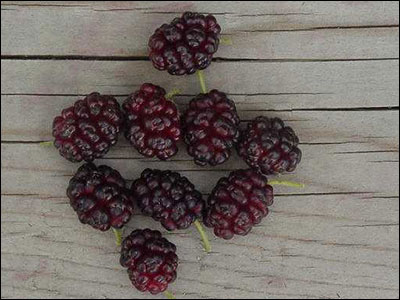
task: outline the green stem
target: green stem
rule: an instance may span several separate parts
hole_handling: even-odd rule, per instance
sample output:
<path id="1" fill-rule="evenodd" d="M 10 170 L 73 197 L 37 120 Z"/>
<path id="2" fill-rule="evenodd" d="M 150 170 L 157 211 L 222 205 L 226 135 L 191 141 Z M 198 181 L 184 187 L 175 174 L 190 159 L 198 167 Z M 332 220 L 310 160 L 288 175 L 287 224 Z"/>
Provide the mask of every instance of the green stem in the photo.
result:
<path id="1" fill-rule="evenodd" d="M 200 234 L 203 242 L 204 249 L 207 253 L 211 252 L 211 246 L 206 233 L 204 230 L 203 226 L 201 224 L 197 219 L 194 223 L 194 224 L 196 228 Z"/>
<path id="2" fill-rule="evenodd" d="M 114 231 L 115 238 L 115 242 L 117 246 L 121 246 L 122 242 L 122 238 L 123 230 L 121 229 L 117 229 L 112 227 L 113 233 Z"/>
<path id="3" fill-rule="evenodd" d="M 39 145 L 42 146 L 49 147 L 47 146 L 52 146 L 54 144 L 53 141 L 43 141 L 45 142 L 40 142 Z"/>
<path id="4" fill-rule="evenodd" d="M 170 100 L 172 98 L 177 95 L 181 93 L 181 91 L 179 89 L 175 88 L 173 89 L 169 92 L 166 94 L 165 98 Z"/>
<path id="5" fill-rule="evenodd" d="M 168 299 L 176 299 L 176 298 L 172 293 L 167 290 L 167 291 L 164 292 L 165 297 Z"/>
<path id="6" fill-rule="evenodd" d="M 305 184 L 289 181 L 272 180 L 268 182 L 268 184 L 273 185 L 281 185 L 291 187 L 300 188 L 304 188 L 305 186 Z"/>
<path id="7" fill-rule="evenodd" d="M 197 70 L 196 73 L 200 82 L 201 89 L 203 93 L 207 93 L 207 90 L 204 77 L 204 74 L 202 70 Z"/>
<path id="8" fill-rule="evenodd" d="M 233 44 L 233 42 L 231 38 L 227 36 L 222 36 L 221 38 L 220 36 L 220 41 L 221 45 L 225 45 L 229 46 Z"/>

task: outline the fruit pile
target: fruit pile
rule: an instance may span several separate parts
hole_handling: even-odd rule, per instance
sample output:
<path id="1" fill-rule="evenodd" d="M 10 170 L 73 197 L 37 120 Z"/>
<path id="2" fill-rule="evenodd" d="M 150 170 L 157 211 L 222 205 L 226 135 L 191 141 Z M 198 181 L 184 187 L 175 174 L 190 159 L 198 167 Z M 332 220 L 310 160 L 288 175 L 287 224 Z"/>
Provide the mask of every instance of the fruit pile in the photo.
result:
<path id="1" fill-rule="evenodd" d="M 191 100 L 186 111 L 181 114 L 164 88 L 148 83 L 144 84 L 120 105 L 114 97 L 92 93 L 72 106 L 65 109 L 53 120 L 54 145 L 62 156 L 72 162 L 85 161 L 70 181 L 67 191 L 71 206 L 77 214 L 80 221 L 102 231 L 113 230 L 119 246 L 122 242 L 120 262 L 127 270 L 133 285 L 140 291 L 155 294 L 166 292 L 168 287 L 177 277 L 178 260 L 176 246 L 163 237 L 160 232 L 149 229 L 136 229 L 122 241 L 122 228 L 132 219 L 135 205 L 145 215 L 153 218 L 169 231 L 186 229 L 193 225 L 199 230 L 206 251 L 210 252 L 211 248 L 205 231 L 201 223 L 212 229 L 216 236 L 225 239 L 230 239 L 237 235 L 245 236 L 267 216 L 274 197 L 272 185 L 282 183 L 268 181 L 267 176 L 294 171 L 301 160 L 301 152 L 298 146 L 299 140 L 292 128 L 285 125 L 281 119 L 261 116 L 249 122 L 246 128 L 240 128 L 240 121 L 235 104 L 226 94 L 215 89 L 208 92 L 205 87 L 204 78 L 201 70 L 210 65 L 219 45 L 221 28 L 213 16 L 188 12 L 161 27 L 149 38 L 150 59 L 155 68 L 164 70 L 173 75 L 198 74 L 203 91 Z M 117 143 L 121 131 L 134 149 L 144 156 L 167 160 L 178 153 L 178 143 L 181 139 L 187 146 L 187 152 L 198 166 L 214 166 L 222 164 L 228 160 L 235 149 L 250 168 L 245 170 L 236 170 L 219 180 L 206 202 L 203 196 L 188 179 L 177 172 L 147 169 L 128 187 L 125 180 L 118 171 L 108 166 L 96 166 L 93 161 L 106 155 L 110 148 Z"/>

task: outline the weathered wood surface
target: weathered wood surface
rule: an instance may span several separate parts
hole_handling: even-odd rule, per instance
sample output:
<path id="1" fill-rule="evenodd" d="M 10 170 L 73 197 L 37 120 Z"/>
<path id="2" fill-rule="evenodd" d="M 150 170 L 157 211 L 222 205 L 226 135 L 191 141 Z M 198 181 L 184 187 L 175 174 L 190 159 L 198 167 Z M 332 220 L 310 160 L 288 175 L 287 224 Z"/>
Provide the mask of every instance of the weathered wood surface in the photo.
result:
<path id="1" fill-rule="evenodd" d="M 66 184 L 78 166 L 61 159 L 53 148 L 40 146 L 39 142 L 51 139 L 51 119 L 63 108 L 81 96 L 95 90 L 116 95 L 120 101 L 146 80 L 169 88 L 180 87 L 183 95 L 175 99 L 181 110 L 200 88 L 195 76 L 176 78 L 154 70 L 146 58 L 146 40 L 156 26 L 187 10 L 216 13 L 226 35 L 232 38 L 233 46 L 221 46 L 216 61 L 205 71 L 208 88 L 220 88 L 234 98 L 243 121 L 259 115 L 280 116 L 295 128 L 301 138 L 304 160 L 296 172 L 283 177 L 306 183 L 307 187 L 301 190 L 276 187 L 277 197 L 270 216 L 248 236 L 227 241 L 212 238 L 213 254 L 204 255 L 195 230 L 168 235 L 177 246 L 181 261 L 178 280 L 170 288 L 180 298 L 399 298 L 399 292 L 399 31 L 398 2 L 234 2 L 227 4 L 212 2 L 5 2 L 1 6 L 1 254 L 1 298 L 138 298 L 143 296 L 132 289 L 125 271 L 118 265 L 118 252 L 110 233 L 101 233 L 79 224 L 65 196 Z M 122 139 L 100 162 L 118 168 L 129 181 L 136 178 L 144 167 L 178 170 L 190 178 L 206 196 L 216 181 L 231 170 L 246 166 L 237 156 L 218 168 L 201 168 L 194 165 L 182 146 L 178 155 L 166 163 L 141 157 Z M 129 224 L 127 231 L 140 227 L 162 228 L 154 222 L 137 214 Z"/>
<path id="2" fill-rule="evenodd" d="M 83 55 L 130 57 L 147 55 L 147 44 L 148 38 L 160 23 L 168 22 L 181 11 L 190 10 L 216 13 L 225 35 L 229 35 L 234 40 L 234 47 L 226 47 L 218 52 L 217 57 L 230 58 L 275 59 L 357 59 L 398 57 L 398 16 L 399 4 L 395 1 L 383 3 L 359 3 L 333 2 L 329 3 L 309 2 L 285 3 L 255 2 L 246 4 L 240 3 L 231 3 L 226 6 L 216 3 L 198 3 L 178 2 L 173 4 L 152 2 L 147 3 L 125 2 L 112 4 L 96 3 L 62 4 L 52 3 L 7 3 L 2 6 L 8 11 L 2 15 L 2 32 L 8 33 L 2 39 L 1 51 L 3 55 Z M 14 26 L 19 20 L 30 26 Z"/>

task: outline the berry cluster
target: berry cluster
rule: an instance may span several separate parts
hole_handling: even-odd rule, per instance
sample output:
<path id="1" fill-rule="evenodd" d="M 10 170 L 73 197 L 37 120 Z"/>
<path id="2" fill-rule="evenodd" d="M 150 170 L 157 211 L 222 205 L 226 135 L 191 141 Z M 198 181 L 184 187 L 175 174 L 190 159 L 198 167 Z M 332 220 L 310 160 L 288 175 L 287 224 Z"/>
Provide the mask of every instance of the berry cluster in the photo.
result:
<path id="1" fill-rule="evenodd" d="M 201 219 L 205 208 L 205 204 L 202 197 L 201 193 L 197 191 L 192 183 L 185 177 L 176 172 L 146 169 L 142 173 L 140 178 L 133 182 L 132 187 L 132 195 L 136 200 L 143 214 L 150 216 L 157 221 L 160 221 L 163 227 L 170 231 L 185 229 L 189 228 L 197 219 Z"/>
<path id="2" fill-rule="evenodd" d="M 302 154 L 298 147 L 299 140 L 294 131 L 291 127 L 287 127 L 281 119 L 277 118 L 270 119 L 266 117 L 258 117 L 249 123 L 247 129 L 242 132 L 240 142 L 238 146 L 238 150 L 239 154 L 251 168 L 253 168 L 266 175 L 275 174 L 294 171 L 301 159 Z"/>
<path id="3" fill-rule="evenodd" d="M 212 227 L 216 236 L 226 239 L 231 239 L 235 234 L 240 235 L 245 235 L 249 233 L 253 226 L 260 223 L 263 218 L 267 216 L 268 212 L 268 206 L 272 205 L 273 201 L 273 187 L 267 184 L 267 179 L 256 171 L 250 170 L 238 170 L 230 173 L 228 177 L 221 178 L 212 192 L 208 200 L 208 208 L 205 219 L 205 223 L 208 227 Z"/>
<path id="4" fill-rule="evenodd" d="M 122 108 L 114 97 L 93 93 L 63 111 L 53 121 L 54 144 L 64 158 L 72 162 L 87 161 L 77 171 L 71 180 L 67 189 L 67 196 L 80 221 L 102 231 L 113 229 L 117 238 L 117 245 L 121 244 L 122 228 L 132 219 L 135 203 L 144 215 L 149 216 L 160 223 L 167 231 L 184 230 L 195 224 L 203 239 L 205 250 L 210 252 L 210 246 L 201 222 L 212 229 L 217 237 L 230 239 L 237 235 L 246 235 L 267 216 L 274 197 L 273 188 L 266 176 L 294 171 L 301 160 L 298 138 L 292 128 L 285 125 L 281 119 L 261 116 L 249 122 L 246 128 L 240 129 L 240 121 L 235 104 L 225 93 L 217 90 L 206 91 L 201 71 L 211 64 L 213 55 L 218 49 L 221 29 L 214 16 L 188 12 L 155 30 L 149 41 L 150 59 L 155 67 L 175 75 L 191 74 L 198 71 L 203 92 L 191 100 L 186 111 L 180 115 L 177 107 L 163 88 L 149 83 L 144 84 L 123 102 Z M 181 139 L 186 143 L 188 153 L 199 166 L 214 166 L 227 162 L 235 148 L 250 169 L 232 171 L 228 176 L 220 179 L 206 201 L 190 180 L 177 172 L 145 169 L 129 188 L 119 172 L 105 165 L 97 166 L 91 162 L 105 155 L 117 141 L 120 132 L 124 132 L 126 139 L 143 156 L 167 160 L 178 153 L 178 144 Z M 155 294 L 167 291 L 168 285 L 177 278 L 178 259 L 176 246 L 164 238 L 159 231 L 136 229 L 122 241 L 120 262 L 127 270 L 133 285 L 140 291 Z"/>
<path id="5" fill-rule="evenodd" d="M 194 158 L 195 163 L 201 166 L 209 165 L 213 166 L 224 163 L 231 156 L 231 150 L 237 142 L 239 137 L 239 117 L 236 111 L 236 107 L 233 101 L 227 98 L 226 94 L 222 93 L 217 90 L 213 90 L 208 93 L 199 95 L 190 101 L 189 106 L 183 118 L 182 122 L 184 130 L 184 138 L 187 145 L 188 154 Z"/>
<path id="6" fill-rule="evenodd" d="M 133 147 L 137 149 L 142 155 L 149 157 L 157 157 L 162 160 L 168 159 L 176 154 L 178 150 L 176 143 L 179 141 L 181 134 L 178 111 L 174 103 L 165 98 L 166 93 L 164 89 L 158 86 L 151 84 L 143 84 L 139 90 L 129 96 L 125 101 L 122 106 L 125 113 L 126 124 L 125 131 L 125 137 L 129 140 Z"/>
<path id="7" fill-rule="evenodd" d="M 173 75 L 193 74 L 196 70 L 201 70 L 207 68 L 211 63 L 214 54 L 218 49 L 220 34 L 221 29 L 214 16 L 210 15 L 206 16 L 196 13 L 186 12 L 180 18 L 176 18 L 169 24 L 164 24 L 156 30 L 154 34 L 150 37 L 148 45 L 150 49 L 149 56 L 155 68 L 162 70 L 166 70 Z"/>
<path id="8" fill-rule="evenodd" d="M 97 167 L 92 163 L 87 163 L 79 168 L 77 172 L 70 181 L 67 191 L 67 196 L 69 197 L 71 205 L 78 215 L 80 221 L 84 224 L 88 224 L 98 230 L 105 231 L 112 227 L 117 229 L 121 228 L 129 221 L 134 210 L 131 196 L 126 187 L 126 183 L 118 171 L 104 165 Z"/>
<path id="9" fill-rule="evenodd" d="M 121 248 L 120 264 L 128 269 L 128 273 L 133 285 L 140 291 L 144 292 L 148 291 L 153 294 L 157 294 L 166 291 L 168 284 L 174 281 L 177 275 L 176 270 L 178 266 L 178 257 L 176 254 L 176 246 L 161 236 L 160 232 L 147 229 L 142 230 L 134 230 L 123 242 Z"/>
<path id="10" fill-rule="evenodd" d="M 53 135 L 55 139 L 54 144 L 62 156 L 73 162 L 79 162 L 83 160 L 90 162 L 97 158 L 100 158 L 106 154 L 111 146 L 117 143 L 119 133 L 123 122 L 123 118 L 120 106 L 114 97 L 101 95 L 98 93 L 92 93 L 82 100 L 76 101 L 74 105 L 63 110 L 60 115 L 55 118 L 53 122 Z"/>

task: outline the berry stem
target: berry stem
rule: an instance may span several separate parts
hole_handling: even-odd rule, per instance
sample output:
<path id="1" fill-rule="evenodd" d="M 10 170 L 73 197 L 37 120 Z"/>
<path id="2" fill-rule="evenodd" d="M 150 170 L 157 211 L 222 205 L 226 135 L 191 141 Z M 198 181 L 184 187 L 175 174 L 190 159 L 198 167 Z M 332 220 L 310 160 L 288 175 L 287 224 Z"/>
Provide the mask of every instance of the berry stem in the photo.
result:
<path id="1" fill-rule="evenodd" d="M 197 70 L 196 73 L 200 82 L 201 89 L 203 93 L 207 93 L 207 90 L 204 77 L 204 74 L 202 70 Z"/>
<path id="2" fill-rule="evenodd" d="M 200 234 L 203 242 L 204 249 L 207 253 L 211 252 L 211 246 L 207 235 L 203 227 L 199 221 L 197 219 L 194 223 L 194 224 L 196 227 L 196 228 Z"/>
<path id="3" fill-rule="evenodd" d="M 53 145 L 53 141 L 43 141 L 45 142 L 40 142 L 39 145 L 42 146 L 48 147 L 49 146 Z"/>
<path id="4" fill-rule="evenodd" d="M 173 89 L 169 92 L 166 94 L 165 98 L 170 100 L 172 98 L 177 95 L 181 93 L 181 90 L 180 90 L 176 88 Z"/>
<path id="5" fill-rule="evenodd" d="M 229 46 L 233 44 L 233 43 L 232 39 L 228 36 L 222 36 L 221 35 L 220 40 L 221 45 L 225 45 Z"/>
<path id="6" fill-rule="evenodd" d="M 300 188 L 304 188 L 305 186 L 305 184 L 289 181 L 272 180 L 268 182 L 271 185 L 281 185 L 291 187 Z"/>
<path id="7" fill-rule="evenodd" d="M 164 292 L 165 297 L 168 299 L 176 299 L 176 298 L 172 293 L 167 290 L 167 291 Z"/>
<path id="8" fill-rule="evenodd" d="M 122 242 L 122 238 L 123 230 L 121 229 L 117 229 L 113 227 L 112 226 L 113 233 L 114 231 L 115 238 L 115 242 L 117 246 L 121 246 Z"/>

